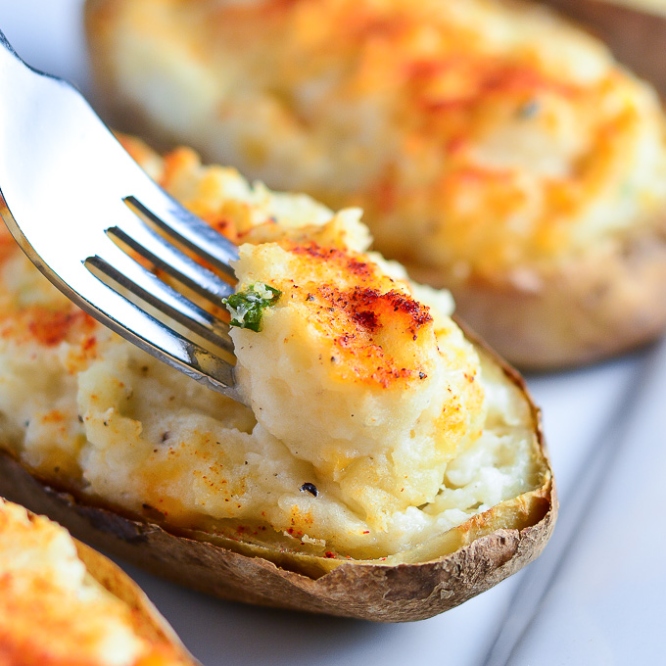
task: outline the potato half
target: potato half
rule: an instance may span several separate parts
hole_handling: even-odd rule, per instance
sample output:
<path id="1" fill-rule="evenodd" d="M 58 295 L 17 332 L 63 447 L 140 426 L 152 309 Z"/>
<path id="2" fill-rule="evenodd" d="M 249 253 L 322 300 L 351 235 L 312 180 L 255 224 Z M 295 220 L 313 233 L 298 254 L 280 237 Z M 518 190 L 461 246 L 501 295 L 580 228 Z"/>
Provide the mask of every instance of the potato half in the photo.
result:
<path id="1" fill-rule="evenodd" d="M 192 145 L 210 159 L 237 167 L 245 175 L 278 189 L 307 192 L 332 207 L 361 206 L 379 252 L 404 264 L 415 279 L 452 290 L 459 313 L 504 357 L 523 368 L 547 369 L 587 363 L 624 351 L 655 338 L 666 327 L 666 134 L 662 110 L 655 90 L 626 71 L 601 42 L 536 3 L 472 0 L 467 2 L 335 0 L 281 2 L 270 0 L 242 3 L 159 0 L 87 0 L 86 23 L 99 104 L 113 123 L 169 145 L 182 142 Z M 595 7 L 612 17 L 627 10 L 597 1 L 560 3 L 583 13 Z M 617 31 L 629 41 L 628 21 L 619 20 Z"/>
<path id="2" fill-rule="evenodd" d="M 382 622 L 412 621 L 429 618 L 452 608 L 485 591 L 523 568 L 541 553 L 553 532 L 558 506 L 554 484 L 543 445 L 539 411 L 532 406 L 531 422 L 536 438 L 532 457 L 541 470 L 539 487 L 478 514 L 441 536 L 438 550 L 422 561 L 391 562 L 334 559 L 284 550 L 223 533 L 192 530 L 153 521 L 56 486 L 52 480 L 42 480 L 5 450 L 0 453 L 0 493 L 58 521 L 83 541 L 118 556 L 154 574 L 219 598 L 245 603 Z M 528 397 L 521 377 L 503 365 L 508 378 Z"/>
<path id="3" fill-rule="evenodd" d="M 48 664 L 52 666 L 83 664 L 95 666 L 194 666 L 195 661 L 181 644 L 170 627 L 135 583 L 119 568 L 104 556 L 72 538 L 64 528 L 0 497 L 0 650 L 3 665 Z"/>
<path id="4" fill-rule="evenodd" d="M 240 601 L 381 621 L 415 620 L 435 615 L 490 587 L 537 556 L 552 532 L 557 508 L 553 481 L 542 438 L 540 418 L 521 379 L 451 318 L 451 296 L 411 282 L 401 267 L 366 249 L 371 240 L 357 210 L 334 212 L 304 196 L 281 194 L 249 183 L 232 169 L 202 166 L 195 152 L 182 148 L 161 158 L 137 140 L 123 139 L 134 156 L 173 195 L 240 244 L 237 294 L 229 300 L 241 403 L 210 390 L 124 341 L 75 307 L 45 280 L 5 233 L 0 238 L 0 446 L 3 450 L 0 492 L 60 521 L 78 536 L 167 577 L 206 592 Z"/>

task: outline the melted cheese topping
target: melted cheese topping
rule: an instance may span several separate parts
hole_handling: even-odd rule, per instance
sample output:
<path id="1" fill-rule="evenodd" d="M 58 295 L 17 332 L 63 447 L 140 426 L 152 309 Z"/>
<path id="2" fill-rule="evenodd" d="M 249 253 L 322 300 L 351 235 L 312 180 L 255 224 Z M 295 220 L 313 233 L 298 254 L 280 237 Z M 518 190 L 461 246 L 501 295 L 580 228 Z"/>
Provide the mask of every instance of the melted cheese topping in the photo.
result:
<path id="1" fill-rule="evenodd" d="M 439 0 L 256 0 L 249 2 L 145 0 L 114 4 L 114 10 L 92 26 L 92 38 L 104 44 L 107 60 L 102 87 L 112 71 L 116 98 L 124 99 L 132 109 L 142 108 L 153 127 L 275 187 L 308 192 L 333 207 L 360 205 L 383 254 L 461 277 L 473 273 L 488 278 L 522 267 L 554 263 L 595 246 L 610 235 L 650 222 L 666 204 L 666 147 L 662 112 L 655 92 L 620 68 L 604 45 L 538 6 L 494 0 L 443 1 Z"/>
<path id="2" fill-rule="evenodd" d="M 232 169 L 202 167 L 193 151 L 181 149 L 161 160 L 140 143 L 127 142 L 135 157 L 170 191 L 219 229 L 241 243 L 240 288 L 259 282 L 281 290 L 281 297 L 264 311 L 261 330 L 234 329 L 240 387 L 250 408 L 209 390 L 130 345 L 81 313 L 52 288 L 19 252 L 8 249 L 0 270 L 0 421 L 3 442 L 43 477 L 159 522 L 262 540 L 278 540 L 281 547 L 332 557 L 379 558 L 425 544 L 479 512 L 538 486 L 540 481 L 533 454 L 535 444 L 530 407 L 515 385 L 477 353 L 451 318 L 450 295 L 410 283 L 401 267 L 367 251 L 370 238 L 355 209 L 334 213 L 306 197 L 272 193 L 260 185 L 252 187 Z"/>
<path id="3" fill-rule="evenodd" d="M 45 518 L 28 513 L 25 509 L 0 498 L 0 654 L 6 664 L 37 664 L 48 666 L 167 666 L 184 663 L 165 645 L 154 645 L 137 633 L 132 609 L 110 593 L 92 578 L 77 555 L 76 546 L 66 530 Z"/>

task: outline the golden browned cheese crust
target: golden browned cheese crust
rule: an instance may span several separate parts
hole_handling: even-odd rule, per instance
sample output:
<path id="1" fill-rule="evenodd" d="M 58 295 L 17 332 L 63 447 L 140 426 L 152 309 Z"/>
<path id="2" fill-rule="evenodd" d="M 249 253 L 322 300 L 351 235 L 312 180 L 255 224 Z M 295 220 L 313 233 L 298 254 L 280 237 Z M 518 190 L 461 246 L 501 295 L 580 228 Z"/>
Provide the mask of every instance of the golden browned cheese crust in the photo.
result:
<path id="1" fill-rule="evenodd" d="M 185 656 L 184 649 L 169 641 L 169 628 L 125 574 L 100 555 L 80 544 L 76 544 L 62 527 L 0 497 L 0 662 L 5 666 L 183 666 L 194 663 Z"/>
<path id="2" fill-rule="evenodd" d="M 269 0 L 227 4 L 211 0 L 88 0 L 88 33 L 102 102 L 115 121 L 168 141 L 186 141 L 216 160 L 233 165 L 273 187 L 308 192 L 331 206 L 360 205 L 380 251 L 401 261 L 416 276 L 453 290 L 460 313 L 509 359 L 531 367 L 551 367 L 588 362 L 631 347 L 655 336 L 666 325 L 666 301 L 656 282 L 666 270 L 663 211 L 666 204 L 666 149 L 662 111 L 654 91 L 621 68 L 602 44 L 532 3 L 473 0 L 465 3 L 437 1 Z M 623 254 L 636 237 L 656 244 L 646 271 L 628 271 Z M 648 295 L 629 299 L 620 284 L 631 272 L 632 290 Z M 608 298 L 596 299 L 593 289 L 599 280 L 608 284 Z M 585 274 L 591 266 L 602 275 Z"/>

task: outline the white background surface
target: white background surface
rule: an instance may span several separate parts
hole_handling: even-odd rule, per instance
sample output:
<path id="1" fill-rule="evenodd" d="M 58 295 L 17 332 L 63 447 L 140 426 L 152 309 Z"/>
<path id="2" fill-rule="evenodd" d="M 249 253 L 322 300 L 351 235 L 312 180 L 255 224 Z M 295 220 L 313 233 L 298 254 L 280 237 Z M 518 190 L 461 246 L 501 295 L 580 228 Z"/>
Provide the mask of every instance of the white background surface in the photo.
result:
<path id="1" fill-rule="evenodd" d="M 528 378 L 529 385 L 544 414 L 544 423 L 562 504 L 556 533 L 543 556 L 523 572 L 460 607 L 432 619 L 415 623 L 385 625 L 255 608 L 226 603 L 171 585 L 133 568 L 126 567 L 174 627 L 190 650 L 205 666 L 286 665 L 294 666 L 433 665 L 477 666 L 506 664 L 525 666 L 572 664 L 666 664 L 664 630 L 666 615 L 666 529 L 663 506 L 666 475 L 666 439 L 663 414 L 666 403 L 666 344 L 584 370 Z M 37 68 L 63 76 L 89 92 L 85 47 L 80 26 L 80 0 L 0 0 L 0 27 L 23 58 Z M 11 104 L 11 95 L 3 91 L 0 104 Z"/>

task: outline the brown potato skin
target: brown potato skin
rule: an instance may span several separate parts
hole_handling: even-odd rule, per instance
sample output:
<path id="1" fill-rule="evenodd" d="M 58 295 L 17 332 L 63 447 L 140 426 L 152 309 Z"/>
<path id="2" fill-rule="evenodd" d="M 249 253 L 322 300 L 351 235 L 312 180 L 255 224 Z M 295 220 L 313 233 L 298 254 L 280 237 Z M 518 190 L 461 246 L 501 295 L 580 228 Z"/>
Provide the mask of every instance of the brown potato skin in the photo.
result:
<path id="1" fill-rule="evenodd" d="M 666 60 L 663 56 L 663 44 L 666 37 L 666 16 L 652 13 L 640 8 L 634 8 L 626 4 L 617 4 L 610 0 L 537 0 L 544 4 L 548 4 L 582 24 L 608 44 L 620 61 L 627 65 L 639 75 L 652 83 L 662 96 L 666 95 Z"/>
<path id="2" fill-rule="evenodd" d="M 541 487 L 474 517 L 450 532 L 454 552 L 423 563 L 393 565 L 348 561 L 325 573 L 332 560 L 324 560 L 319 568 L 315 557 L 305 562 L 290 554 L 266 553 L 273 561 L 259 555 L 257 549 L 240 542 L 235 543 L 210 535 L 175 529 L 122 513 L 39 480 L 7 453 L 0 453 L 0 494 L 61 523 L 77 537 L 167 579 L 224 599 L 265 606 L 384 622 L 398 622 L 425 619 L 452 608 L 486 590 L 520 569 L 538 556 L 552 534 L 558 509 L 555 487 L 543 440 L 540 413 L 530 400 L 536 437 L 535 452 L 541 471 Z M 528 396 L 522 377 L 506 366 L 506 375 Z"/>
<path id="3" fill-rule="evenodd" d="M 497 352 L 524 370 L 552 370 L 589 364 L 648 343 L 662 334 L 666 326 L 666 215 L 662 218 L 630 235 L 616 238 L 613 242 L 567 260 L 555 267 L 519 280 L 499 275 L 495 281 L 482 281 L 472 277 L 463 281 L 451 276 L 447 279 L 423 266 L 406 264 L 415 279 L 450 289 L 456 301 L 458 314 L 484 337 L 492 334 L 492 344 Z"/>
<path id="4" fill-rule="evenodd" d="M 75 540 L 78 555 L 92 577 L 116 597 L 132 608 L 135 627 L 138 633 L 155 644 L 167 644 L 173 648 L 184 666 L 200 666 L 198 661 L 193 658 L 182 644 L 174 631 L 137 584 L 119 567 L 110 560 L 82 542 Z"/>

